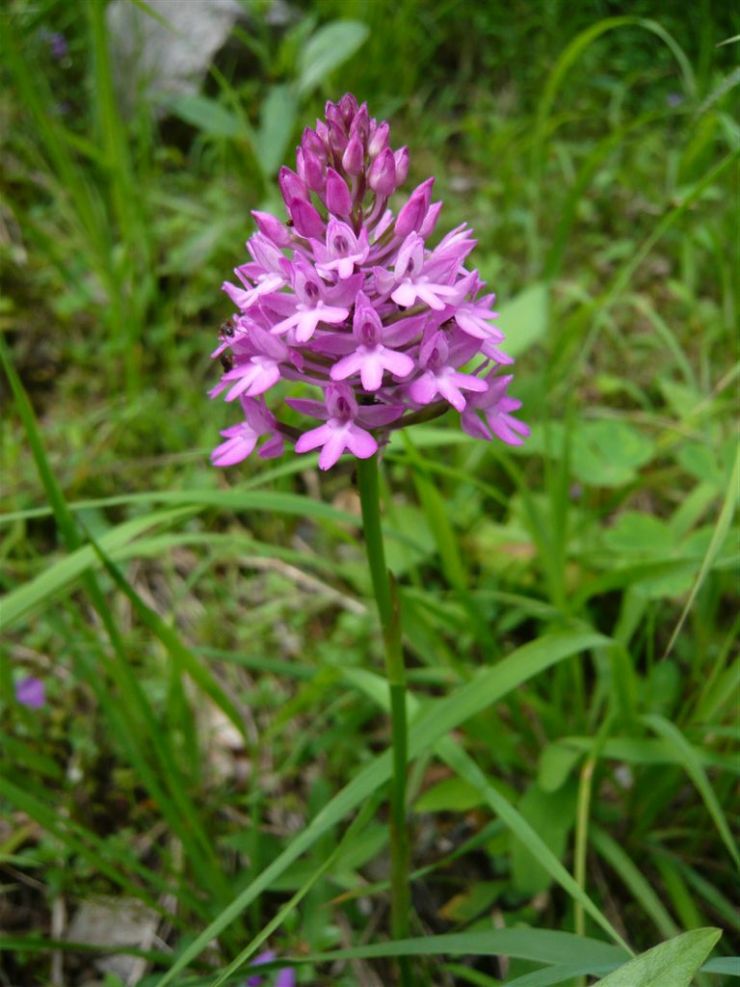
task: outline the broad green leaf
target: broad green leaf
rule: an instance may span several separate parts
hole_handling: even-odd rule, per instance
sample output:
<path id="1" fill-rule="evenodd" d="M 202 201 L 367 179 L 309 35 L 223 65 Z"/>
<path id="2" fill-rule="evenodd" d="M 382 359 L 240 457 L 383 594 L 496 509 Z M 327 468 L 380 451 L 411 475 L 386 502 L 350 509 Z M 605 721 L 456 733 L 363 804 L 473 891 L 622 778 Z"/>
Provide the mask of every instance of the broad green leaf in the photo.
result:
<path id="1" fill-rule="evenodd" d="M 659 945 L 635 958 L 599 982 L 597 987 L 690 987 L 692 979 L 722 935 L 719 929 L 705 928 L 687 932 Z"/>
<path id="2" fill-rule="evenodd" d="M 613 487 L 626 485 L 636 478 L 637 470 L 651 459 L 654 451 L 654 443 L 625 422 L 609 420 L 584 423 L 574 430 L 570 449 L 572 470 L 575 477 L 585 485 Z"/>
<path id="3" fill-rule="evenodd" d="M 576 788 L 574 782 L 559 787 L 556 791 L 546 792 L 536 782 L 531 784 L 516 807 L 522 817 L 534 830 L 558 861 L 562 861 L 566 848 L 568 835 L 575 821 L 576 805 Z M 523 842 L 512 833 L 510 855 L 514 887 L 522 894 L 534 895 L 547 889 L 552 881 L 550 871 L 543 865 L 539 854 L 532 853 Z"/>
<path id="4" fill-rule="evenodd" d="M 519 356 L 547 334 L 549 315 L 549 289 L 545 283 L 536 283 L 526 289 L 512 300 L 500 307 L 498 323 L 506 336 L 506 352 L 515 357 Z"/>
<path id="5" fill-rule="evenodd" d="M 360 21 L 342 19 L 333 21 L 318 29 L 301 51 L 299 67 L 298 88 L 301 95 L 307 95 L 323 82 L 331 72 L 352 56 L 365 41 L 369 33 L 368 27 Z"/>
<path id="6" fill-rule="evenodd" d="M 644 556 L 657 555 L 662 558 L 669 553 L 674 544 L 674 538 L 667 524 L 660 519 L 653 516 L 632 511 L 628 511 L 620 515 L 615 524 L 605 533 L 604 540 L 607 546 L 617 554 L 635 554 Z"/>
<path id="7" fill-rule="evenodd" d="M 561 743 L 557 742 L 547 745 L 541 753 L 538 766 L 537 781 L 543 792 L 553 792 L 560 788 L 569 777 L 571 772 L 582 756 L 581 751 Z"/>
<path id="8" fill-rule="evenodd" d="M 263 172 L 267 177 L 271 177 L 284 160 L 286 150 L 295 126 L 297 114 L 297 100 L 293 86 L 282 84 L 272 86 L 261 107 L 259 128 L 254 135 L 256 155 Z"/>
<path id="9" fill-rule="evenodd" d="M 170 111 L 184 121 L 209 136 L 229 139 L 248 138 L 249 136 L 240 117 L 228 109 L 215 99 L 196 94 L 174 96 L 167 104 Z"/>
<path id="10" fill-rule="evenodd" d="M 443 780 L 425 791 L 414 803 L 415 812 L 463 812 L 482 804 L 483 798 L 476 788 L 458 777 L 454 777 Z"/>

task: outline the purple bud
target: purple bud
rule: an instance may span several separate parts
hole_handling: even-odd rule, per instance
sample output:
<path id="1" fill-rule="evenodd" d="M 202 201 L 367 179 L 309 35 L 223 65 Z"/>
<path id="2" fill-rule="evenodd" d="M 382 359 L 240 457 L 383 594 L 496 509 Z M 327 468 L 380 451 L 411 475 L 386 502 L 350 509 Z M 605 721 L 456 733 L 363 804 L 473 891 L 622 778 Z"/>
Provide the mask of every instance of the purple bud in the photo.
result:
<path id="1" fill-rule="evenodd" d="M 344 122 L 348 128 L 358 110 L 358 103 L 356 97 L 350 93 L 346 93 L 339 101 L 338 107 Z"/>
<path id="2" fill-rule="evenodd" d="M 291 241 L 291 237 L 290 232 L 287 227 L 274 216 L 268 213 L 257 211 L 251 211 L 260 232 L 275 244 L 280 247 L 284 247 L 289 245 Z"/>
<path id="3" fill-rule="evenodd" d="M 332 167 L 327 168 L 326 189 L 326 205 L 329 212 L 339 216 L 347 216 L 351 213 L 352 203 L 351 195 L 346 183 L 342 178 Z"/>
<path id="4" fill-rule="evenodd" d="M 366 142 L 369 131 L 369 116 L 367 108 L 367 104 L 363 102 L 360 106 L 352 121 L 350 129 L 350 135 L 357 135 L 364 145 Z"/>
<path id="5" fill-rule="evenodd" d="M 431 204 L 424 220 L 419 230 L 420 235 L 425 238 L 433 232 L 443 204 L 440 200 L 438 202 Z"/>
<path id="6" fill-rule="evenodd" d="M 324 185 L 323 167 L 320 158 L 310 150 L 299 147 L 296 153 L 297 170 L 300 178 L 304 181 L 308 188 L 317 191 L 322 190 Z"/>
<path id="7" fill-rule="evenodd" d="M 316 134 L 323 146 L 328 146 L 328 138 L 329 132 L 328 127 L 325 121 L 318 119 L 316 125 Z"/>
<path id="8" fill-rule="evenodd" d="M 362 172 L 364 163 L 364 150 L 362 142 L 358 136 L 354 133 L 351 137 L 342 157 L 342 164 L 344 169 L 348 174 L 356 176 Z"/>
<path id="9" fill-rule="evenodd" d="M 329 128 L 333 124 L 341 130 L 344 128 L 344 122 L 343 117 L 338 105 L 328 100 L 325 104 L 325 117 Z"/>
<path id="10" fill-rule="evenodd" d="M 369 170 L 368 181 L 370 188 L 383 198 L 387 198 L 396 188 L 396 172 L 394 156 L 392 151 L 386 147 L 374 160 Z"/>
<path id="11" fill-rule="evenodd" d="M 294 199 L 288 207 L 295 228 L 298 233 L 305 237 L 324 238 L 325 224 L 315 207 L 303 199 Z"/>
<path id="12" fill-rule="evenodd" d="M 335 154 L 340 155 L 344 152 L 348 142 L 348 137 L 340 126 L 330 121 L 329 124 L 329 131 L 328 142 L 331 149 Z"/>
<path id="13" fill-rule="evenodd" d="M 326 149 L 319 135 L 312 129 L 308 127 L 304 129 L 301 141 L 301 147 L 305 150 L 311 151 L 323 161 L 326 157 Z"/>
<path id="14" fill-rule="evenodd" d="M 396 178 L 399 186 L 405 182 L 408 173 L 409 161 L 409 153 L 407 147 L 401 147 L 395 154 Z"/>
<path id="15" fill-rule="evenodd" d="M 373 129 L 371 125 L 371 133 L 368 145 L 368 152 L 371 158 L 375 157 L 388 146 L 388 141 L 390 128 L 387 122 L 383 121 Z"/>
<path id="16" fill-rule="evenodd" d="M 395 226 L 395 236 L 405 237 L 411 232 L 419 230 L 423 223 L 430 205 L 431 191 L 435 178 L 429 178 L 415 189 L 406 203 L 399 212 Z"/>
<path id="17" fill-rule="evenodd" d="M 278 176 L 278 181 L 282 196 L 287 206 L 295 199 L 302 199 L 308 202 L 309 198 L 308 191 L 302 179 L 287 166 L 282 166 Z"/>

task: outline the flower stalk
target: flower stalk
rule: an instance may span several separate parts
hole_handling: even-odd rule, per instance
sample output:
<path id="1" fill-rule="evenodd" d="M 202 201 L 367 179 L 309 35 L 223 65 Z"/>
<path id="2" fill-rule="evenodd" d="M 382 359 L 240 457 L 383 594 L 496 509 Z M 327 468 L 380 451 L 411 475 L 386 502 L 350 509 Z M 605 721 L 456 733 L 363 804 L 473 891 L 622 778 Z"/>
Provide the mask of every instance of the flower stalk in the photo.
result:
<path id="1" fill-rule="evenodd" d="M 406 814 L 406 791 L 408 740 L 406 709 L 406 679 L 402 644 L 400 610 L 398 596 L 393 578 L 386 566 L 380 511 L 378 456 L 358 461 L 358 484 L 361 503 L 366 552 L 383 635 L 387 678 L 389 683 L 393 769 L 390 806 L 391 896 L 391 928 L 394 939 L 408 938 L 411 903 L 409 879 L 409 841 Z M 412 983 L 409 959 L 404 957 L 399 963 L 402 984 L 407 987 Z"/>

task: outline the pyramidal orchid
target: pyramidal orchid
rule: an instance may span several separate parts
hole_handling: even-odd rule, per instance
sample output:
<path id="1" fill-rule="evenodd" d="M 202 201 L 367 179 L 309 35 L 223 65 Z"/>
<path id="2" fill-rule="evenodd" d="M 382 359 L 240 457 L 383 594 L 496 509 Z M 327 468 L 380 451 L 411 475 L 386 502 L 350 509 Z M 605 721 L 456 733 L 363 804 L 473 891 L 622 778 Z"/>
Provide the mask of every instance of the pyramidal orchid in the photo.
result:
<path id="1" fill-rule="evenodd" d="M 220 357 L 226 371 L 210 394 L 240 405 L 244 419 L 221 433 L 225 440 L 211 454 L 215 466 L 232 466 L 259 448 L 260 457 L 280 456 L 288 439 L 299 454 L 320 448 L 319 467 L 329 470 L 345 452 L 361 459 L 371 458 L 386 441 L 390 430 L 436 417 L 451 407 L 461 415 L 462 428 L 472 436 L 518 445 L 530 432 L 513 414 L 521 404 L 506 393 L 512 375 L 498 375 L 498 367 L 513 362 L 500 347 L 505 337 L 495 323 L 494 296 L 487 293 L 478 272 L 465 266 L 476 243 L 466 223 L 429 245 L 443 204 L 432 201 L 433 177 L 421 183 L 394 212 L 388 203 L 406 179 L 409 159 L 407 148 L 391 149 L 389 124 L 370 118 L 366 107 L 348 93 L 336 103 L 327 102 L 324 119 L 305 130 L 296 156 L 296 171 L 282 167 L 278 181 L 287 212 L 287 222 L 265 212 L 253 212 L 258 231 L 246 242 L 250 260 L 234 269 L 236 281 L 222 285 L 237 311 L 224 327 L 213 357 Z M 278 408 L 268 407 L 267 394 L 283 380 L 311 386 L 318 398 L 287 398 L 285 403 L 308 420 L 299 428 L 280 420 Z"/>

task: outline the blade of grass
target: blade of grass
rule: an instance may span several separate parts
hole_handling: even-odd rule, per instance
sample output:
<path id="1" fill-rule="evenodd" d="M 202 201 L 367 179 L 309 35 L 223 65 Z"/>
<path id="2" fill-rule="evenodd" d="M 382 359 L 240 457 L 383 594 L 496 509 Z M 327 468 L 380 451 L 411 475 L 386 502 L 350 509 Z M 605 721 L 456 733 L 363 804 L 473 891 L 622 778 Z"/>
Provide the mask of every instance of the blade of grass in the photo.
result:
<path id="1" fill-rule="evenodd" d="M 409 739 L 409 759 L 415 758 L 448 732 L 545 669 L 573 654 L 603 644 L 605 640 L 601 635 L 587 631 L 573 631 L 553 634 L 518 649 L 496 666 L 485 670 L 450 696 L 433 704 L 411 727 Z M 303 831 L 293 838 L 280 855 L 247 886 L 181 954 L 167 973 L 158 983 L 158 987 L 169 984 L 218 936 L 275 880 L 323 835 L 391 777 L 391 758 L 388 752 L 376 758 L 364 768 L 338 793 Z"/>
<path id="2" fill-rule="evenodd" d="M 640 718 L 652 730 L 665 740 L 674 750 L 679 761 L 701 796 L 723 842 L 736 866 L 740 868 L 740 856 L 720 803 L 707 777 L 696 751 L 676 726 L 658 714 L 649 714 Z"/>

